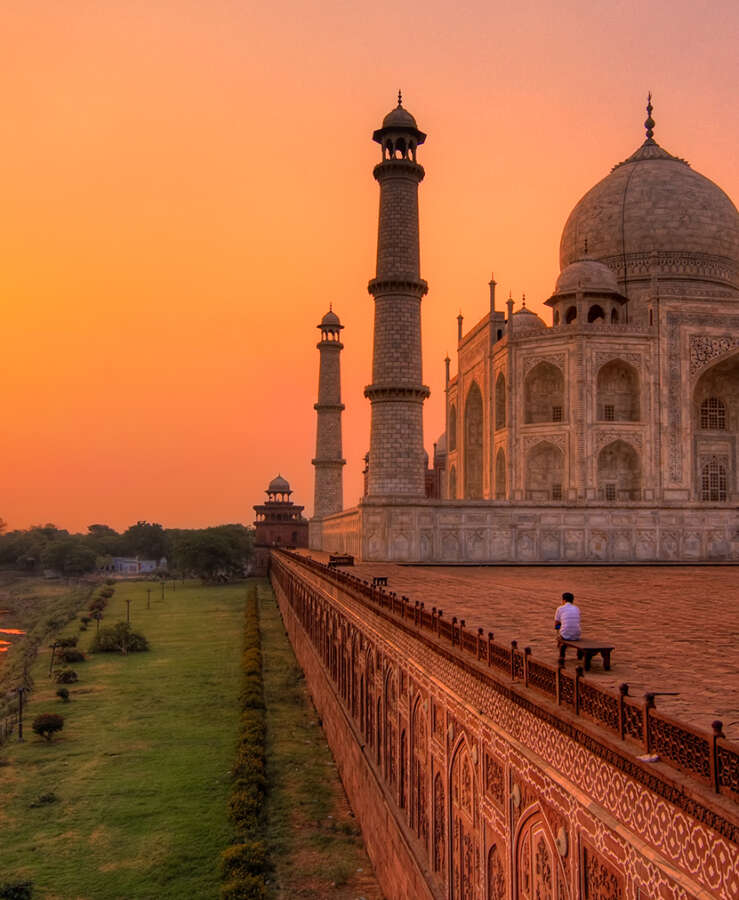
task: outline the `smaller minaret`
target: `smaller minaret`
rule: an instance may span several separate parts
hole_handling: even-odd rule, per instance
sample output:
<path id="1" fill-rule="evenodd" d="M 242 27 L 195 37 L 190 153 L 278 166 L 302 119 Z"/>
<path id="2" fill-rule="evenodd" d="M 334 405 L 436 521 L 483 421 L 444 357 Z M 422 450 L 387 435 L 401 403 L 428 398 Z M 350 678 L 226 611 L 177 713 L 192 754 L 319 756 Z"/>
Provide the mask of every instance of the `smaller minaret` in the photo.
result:
<path id="1" fill-rule="evenodd" d="M 312 461 L 315 471 L 314 517 L 320 518 L 341 511 L 343 507 L 343 480 L 342 469 L 346 461 L 342 457 L 342 440 L 341 417 L 344 406 L 341 401 L 340 352 L 343 348 L 340 338 L 340 332 L 343 328 L 338 317 L 330 308 L 319 324 L 321 339 L 317 345 L 320 354 L 318 396 L 318 402 L 313 406 L 317 412 L 316 456 Z"/>

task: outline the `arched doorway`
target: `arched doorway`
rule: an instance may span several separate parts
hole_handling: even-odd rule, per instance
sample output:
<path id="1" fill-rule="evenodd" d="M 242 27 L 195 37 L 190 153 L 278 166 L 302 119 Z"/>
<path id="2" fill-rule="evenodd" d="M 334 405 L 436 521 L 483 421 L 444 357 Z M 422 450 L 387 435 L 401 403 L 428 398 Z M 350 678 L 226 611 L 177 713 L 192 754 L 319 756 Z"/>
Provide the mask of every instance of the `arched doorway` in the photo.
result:
<path id="1" fill-rule="evenodd" d="M 464 412 L 464 429 L 465 437 L 464 452 L 465 466 L 464 470 L 465 490 L 465 499 L 482 499 L 483 425 L 483 411 L 482 396 L 477 383 L 473 382 L 468 392 Z"/>

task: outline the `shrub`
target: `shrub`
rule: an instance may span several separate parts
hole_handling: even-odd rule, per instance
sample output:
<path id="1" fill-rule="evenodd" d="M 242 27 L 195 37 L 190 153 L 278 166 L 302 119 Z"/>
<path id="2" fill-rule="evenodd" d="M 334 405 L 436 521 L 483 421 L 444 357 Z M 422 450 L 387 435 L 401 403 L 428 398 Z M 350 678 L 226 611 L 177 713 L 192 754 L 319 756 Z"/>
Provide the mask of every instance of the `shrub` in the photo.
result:
<path id="1" fill-rule="evenodd" d="M 58 798 L 54 792 L 48 792 L 41 795 L 29 804 L 29 808 L 38 808 L 57 802 Z"/>
<path id="2" fill-rule="evenodd" d="M 114 587 L 105 586 L 107 587 L 100 588 L 98 592 L 99 597 L 106 600 L 112 597 L 114 593 Z"/>
<path id="3" fill-rule="evenodd" d="M 79 650 L 72 648 L 65 648 L 60 653 L 58 658 L 65 663 L 76 663 L 85 661 L 85 655 Z"/>
<path id="4" fill-rule="evenodd" d="M 89 609 L 91 613 L 100 612 L 105 608 L 106 603 L 104 599 L 100 598 L 94 598 L 89 605 Z"/>
<path id="5" fill-rule="evenodd" d="M 76 671 L 69 668 L 64 668 L 57 671 L 54 677 L 57 684 L 69 684 L 77 682 L 78 678 Z"/>
<path id="6" fill-rule="evenodd" d="M 221 900 L 262 900 L 267 896 L 264 880 L 262 876 L 247 875 L 237 880 L 230 881 L 222 885 L 220 893 Z"/>
<path id="7" fill-rule="evenodd" d="M 56 643 L 57 647 L 63 649 L 72 648 L 76 647 L 78 640 L 78 636 L 74 635 L 75 636 L 67 636 L 56 639 Z"/>
<path id="8" fill-rule="evenodd" d="M 86 626 L 90 623 L 91 619 L 92 620 L 90 616 L 85 615 L 80 618 L 81 623 Z"/>
<path id="9" fill-rule="evenodd" d="M 221 855 L 222 873 L 224 879 L 242 878 L 246 875 L 262 874 L 268 871 L 268 865 L 266 848 L 263 841 L 247 841 L 240 844 L 233 845 L 225 850 Z"/>
<path id="10" fill-rule="evenodd" d="M 104 583 L 108 586 L 112 586 L 116 584 L 115 579 L 111 578 L 107 578 Z"/>
<path id="11" fill-rule="evenodd" d="M 63 687 L 56 690 L 56 696 L 60 698 L 64 702 L 69 702 L 69 690 Z"/>
<path id="12" fill-rule="evenodd" d="M 0 883 L 0 897 L 3 900 L 31 900 L 33 891 L 33 881 L 15 881 Z"/>
<path id="13" fill-rule="evenodd" d="M 47 741 L 51 741 L 55 733 L 62 730 L 64 725 L 64 720 L 62 716 L 55 714 L 41 714 L 34 719 L 32 723 L 32 728 L 33 732 L 44 738 Z"/>
<path id="14" fill-rule="evenodd" d="M 149 647 L 147 639 L 142 635 L 133 631 L 130 625 L 124 622 L 119 622 L 112 626 L 101 628 L 93 640 L 90 649 L 93 653 L 102 652 L 114 652 L 123 653 L 147 651 Z"/>

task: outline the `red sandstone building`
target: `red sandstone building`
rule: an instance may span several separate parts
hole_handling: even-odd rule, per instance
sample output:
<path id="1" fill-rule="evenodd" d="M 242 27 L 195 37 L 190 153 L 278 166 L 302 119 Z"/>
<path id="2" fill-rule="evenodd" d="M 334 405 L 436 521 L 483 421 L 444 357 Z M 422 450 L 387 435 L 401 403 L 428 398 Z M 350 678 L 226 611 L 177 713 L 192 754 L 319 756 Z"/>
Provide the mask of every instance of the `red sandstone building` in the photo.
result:
<path id="1" fill-rule="evenodd" d="M 292 491 L 288 482 L 278 474 L 270 483 L 266 491 L 267 497 L 265 503 L 253 506 L 256 513 L 255 532 L 254 575 L 266 575 L 268 569 L 270 549 L 274 547 L 293 548 L 308 546 L 308 521 L 302 515 L 304 507 L 295 505 L 290 498 Z"/>

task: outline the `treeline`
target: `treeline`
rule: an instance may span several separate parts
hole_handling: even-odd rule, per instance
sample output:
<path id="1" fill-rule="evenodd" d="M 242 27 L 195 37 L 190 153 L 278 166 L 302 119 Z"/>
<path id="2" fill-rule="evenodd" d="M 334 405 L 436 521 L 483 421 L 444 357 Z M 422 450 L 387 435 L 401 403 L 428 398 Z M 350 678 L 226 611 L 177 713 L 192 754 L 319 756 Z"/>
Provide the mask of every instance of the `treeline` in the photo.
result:
<path id="1" fill-rule="evenodd" d="M 120 533 L 106 524 L 91 524 L 85 534 L 73 533 L 50 524 L 33 526 L 25 530 L 5 531 L 0 520 L 0 566 L 28 573 L 51 571 L 70 577 L 78 577 L 92 572 L 109 570 L 114 557 L 129 557 L 143 560 L 166 561 L 160 574 L 194 575 L 209 581 L 227 580 L 242 576 L 252 555 L 253 529 L 239 524 L 231 524 L 199 529 L 164 529 L 160 524 L 140 521 Z"/>

